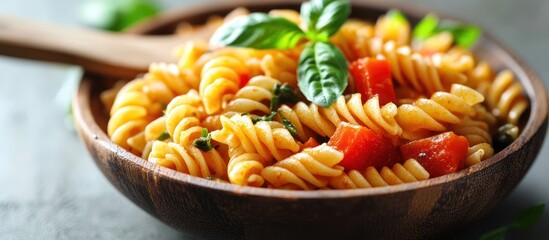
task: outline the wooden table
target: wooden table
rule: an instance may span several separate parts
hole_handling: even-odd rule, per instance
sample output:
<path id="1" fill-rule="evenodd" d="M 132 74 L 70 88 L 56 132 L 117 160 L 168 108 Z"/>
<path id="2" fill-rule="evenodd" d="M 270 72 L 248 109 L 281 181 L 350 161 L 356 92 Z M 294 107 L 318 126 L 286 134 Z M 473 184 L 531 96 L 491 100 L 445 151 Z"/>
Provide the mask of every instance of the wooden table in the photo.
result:
<path id="1" fill-rule="evenodd" d="M 181 239 L 183 235 L 166 226 L 141 210 L 115 190 L 100 173 L 74 132 L 70 130 L 63 108 L 54 100 L 63 82 L 78 79 L 81 73 L 78 67 L 21 60 L 0 56 L 0 171 L 0 239 Z M 512 0 L 464 0 L 460 1 L 416 0 L 418 7 L 425 7 L 477 23 L 494 34 L 521 56 L 548 82 L 549 78 L 549 0 L 516 1 Z M 455 234 L 455 239 L 467 239 L 476 238 L 491 229 L 509 223 L 522 209 L 539 202 L 549 204 L 549 141 L 546 141 L 543 149 L 529 173 L 515 191 L 492 212 L 482 219 Z M 0 14 L 11 14 L 38 20 L 74 25 L 78 25 L 78 11 L 81 1 L 67 0 L 1 0 L 0 5 Z M 544 239 L 549 235 L 549 210 L 546 210 L 540 222 L 532 230 L 511 232 L 509 238 Z M 162 0 L 162 4 L 167 7 L 174 7 L 197 3 L 189 0 Z M 209 0 L 198 3 L 204 4 L 217 1 Z"/>

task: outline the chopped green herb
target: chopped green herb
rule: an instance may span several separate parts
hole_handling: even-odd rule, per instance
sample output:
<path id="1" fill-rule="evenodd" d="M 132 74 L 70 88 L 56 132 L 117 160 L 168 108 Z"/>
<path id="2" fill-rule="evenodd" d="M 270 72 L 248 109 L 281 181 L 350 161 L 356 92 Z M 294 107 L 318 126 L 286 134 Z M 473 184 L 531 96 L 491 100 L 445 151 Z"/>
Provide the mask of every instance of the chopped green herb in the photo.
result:
<path id="1" fill-rule="evenodd" d="M 170 138 L 170 134 L 166 131 L 163 131 L 157 138 L 156 140 L 161 141 L 163 141 L 169 138 Z"/>
<path id="2" fill-rule="evenodd" d="M 202 136 L 197 139 L 193 141 L 193 146 L 194 146 L 199 149 L 206 152 L 211 150 L 214 148 L 211 143 L 211 135 L 206 128 L 203 128 L 202 131 Z"/>
<path id="3" fill-rule="evenodd" d="M 257 122 L 264 121 L 273 121 L 275 116 L 277 112 L 273 111 L 272 113 L 271 111 L 271 114 L 266 116 L 262 116 L 252 120 L 252 121 L 255 125 Z"/>
<path id="4" fill-rule="evenodd" d="M 294 103 L 298 102 L 299 100 L 297 97 L 297 93 L 293 88 L 293 87 L 286 83 L 285 83 L 281 85 L 280 84 L 276 84 L 273 90 L 274 94 L 279 97 L 279 101 L 281 102 L 285 102 Z"/>
<path id="5" fill-rule="evenodd" d="M 270 106 L 271 111 L 276 111 L 278 102 L 279 102 L 279 97 L 277 96 L 275 96 L 271 99 Z"/>
<path id="6" fill-rule="evenodd" d="M 299 138 L 299 133 L 298 135 L 296 127 L 292 124 L 290 120 L 288 120 L 280 111 L 278 112 L 284 126 L 290 133 L 293 137 L 298 138 Z"/>

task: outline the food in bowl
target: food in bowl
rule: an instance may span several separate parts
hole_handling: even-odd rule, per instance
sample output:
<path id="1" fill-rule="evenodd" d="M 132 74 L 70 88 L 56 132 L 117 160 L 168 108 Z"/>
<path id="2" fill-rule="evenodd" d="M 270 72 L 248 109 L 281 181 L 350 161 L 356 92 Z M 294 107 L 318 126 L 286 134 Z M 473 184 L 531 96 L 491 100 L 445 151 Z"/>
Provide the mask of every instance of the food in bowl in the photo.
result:
<path id="1" fill-rule="evenodd" d="M 348 1 L 313 1 L 302 4 L 301 13 L 291 10 L 273 10 L 267 14 L 237 11 L 226 18 L 209 42 L 197 40 L 186 43 L 178 51 L 179 63 L 152 63 L 148 73 L 124 85 L 105 92 L 103 97 L 111 115 L 107 129 L 108 134 L 115 143 L 129 151 L 159 165 L 190 175 L 247 186 L 305 190 L 379 187 L 417 181 L 453 173 L 487 159 L 518 136 L 520 123 L 529 104 L 512 72 L 503 70 L 496 74 L 489 64 L 477 58 L 470 48 L 480 34 L 478 28 L 458 23 L 439 21 L 435 15 L 428 15 L 413 28 L 402 13 L 393 9 L 373 23 L 348 18 L 350 10 Z"/>

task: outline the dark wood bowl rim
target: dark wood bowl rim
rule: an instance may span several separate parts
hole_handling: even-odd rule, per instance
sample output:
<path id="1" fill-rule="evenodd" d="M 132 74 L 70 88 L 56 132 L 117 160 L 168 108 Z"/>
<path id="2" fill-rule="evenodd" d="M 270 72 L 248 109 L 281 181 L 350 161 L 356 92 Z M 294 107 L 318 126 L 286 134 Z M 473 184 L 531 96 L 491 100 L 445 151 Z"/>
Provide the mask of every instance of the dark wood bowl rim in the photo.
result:
<path id="1" fill-rule="evenodd" d="M 475 174 L 497 163 L 510 154 L 525 146 L 548 118 L 548 103 L 547 92 L 542 80 L 515 54 L 484 30 L 485 40 L 495 47 L 502 50 L 503 57 L 507 57 L 506 63 L 510 65 L 517 77 L 522 82 L 525 91 L 531 100 L 530 116 L 520 137 L 506 148 L 489 159 L 459 172 L 418 182 L 384 187 L 365 189 L 333 190 L 298 191 L 239 186 L 227 183 L 218 182 L 192 176 L 159 166 L 132 154 L 113 143 L 95 121 L 90 108 L 90 93 L 91 85 L 94 81 L 85 77 L 81 83 L 73 103 L 76 122 L 84 137 L 98 141 L 98 145 L 102 147 L 110 153 L 125 161 L 159 177 L 168 178 L 182 184 L 189 184 L 239 195 L 250 195 L 274 198 L 299 199 L 322 199 L 363 197 L 383 195 L 399 192 L 412 191 L 444 184 Z M 142 34 L 149 32 L 158 27 L 188 17 L 223 9 L 231 9 L 237 6 L 260 6 L 292 3 L 296 4 L 300 2 L 286 0 L 282 1 L 269 0 L 265 1 L 229 1 L 217 4 L 205 6 L 201 5 L 174 10 L 155 18 L 150 21 L 144 22 L 128 31 L 133 33 Z M 388 4 L 356 2 L 353 1 L 353 5 L 363 6 L 380 9 L 398 8 L 409 16 L 418 17 L 424 16 L 427 12 L 408 5 L 392 5 L 388 8 Z M 448 18 L 446 14 L 438 14 L 446 19 L 457 19 L 455 18 Z"/>

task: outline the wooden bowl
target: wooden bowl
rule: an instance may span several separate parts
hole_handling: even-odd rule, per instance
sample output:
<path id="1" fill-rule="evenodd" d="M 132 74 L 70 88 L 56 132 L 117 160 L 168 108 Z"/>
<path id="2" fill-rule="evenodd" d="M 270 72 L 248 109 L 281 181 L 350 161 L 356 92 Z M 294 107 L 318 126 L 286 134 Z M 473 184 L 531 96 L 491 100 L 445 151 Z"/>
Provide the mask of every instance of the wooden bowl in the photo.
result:
<path id="1" fill-rule="evenodd" d="M 97 95 L 107 87 L 101 79 L 90 77 L 83 79 L 73 103 L 78 131 L 99 168 L 117 189 L 141 208 L 167 224 L 191 236 L 212 239 L 289 239 L 308 238 L 331 239 L 357 238 L 386 239 L 419 239 L 439 237 L 452 232 L 488 212 L 510 193 L 525 174 L 538 154 L 546 132 L 548 117 L 548 103 L 546 89 L 541 80 L 523 62 L 489 35 L 485 35 L 484 39 L 476 49 L 480 57 L 487 60 L 498 69 L 508 68 L 512 70 L 523 85 L 531 103 L 528 120 L 524 122 L 524 130 L 515 142 L 486 161 L 456 173 L 420 182 L 372 189 L 306 191 L 277 190 L 238 186 L 191 176 L 158 166 L 132 154 L 116 145 L 105 135 L 107 117 Z M 298 9 L 299 4 L 288 1 L 260 1 L 241 3 L 232 2 L 203 7 L 190 7 L 166 14 L 134 28 L 132 32 L 144 34 L 160 34 L 172 32 L 178 22 L 203 23 L 211 14 L 224 15 L 236 6 L 244 6 L 253 11 L 265 11 L 275 8 L 289 8 Z M 366 3 L 355 3 L 352 16 L 372 20 L 386 12 L 386 8 L 370 6 Z M 405 12 L 413 23 L 428 12 L 401 6 L 396 6 Z"/>

